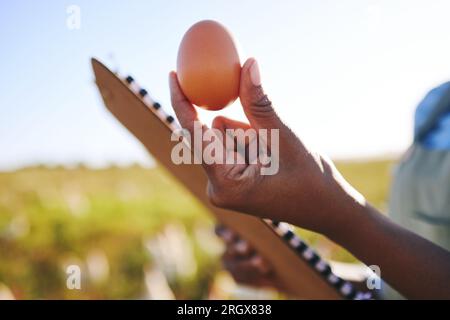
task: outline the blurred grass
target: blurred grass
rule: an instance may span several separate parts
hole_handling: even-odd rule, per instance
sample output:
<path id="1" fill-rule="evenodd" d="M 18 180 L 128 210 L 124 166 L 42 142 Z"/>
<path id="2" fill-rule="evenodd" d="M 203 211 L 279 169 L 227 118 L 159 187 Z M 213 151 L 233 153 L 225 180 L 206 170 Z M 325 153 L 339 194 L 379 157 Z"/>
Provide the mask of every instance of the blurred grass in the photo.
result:
<path id="1" fill-rule="evenodd" d="M 16 298 L 80 298 L 87 299 L 146 298 L 149 290 L 145 270 L 149 268 L 169 269 L 170 259 L 177 255 L 176 248 L 166 247 L 160 243 L 175 243 L 184 248 L 178 255 L 192 255 L 190 265 L 184 265 L 182 260 L 173 262 L 178 271 L 165 275 L 170 287 L 177 298 L 206 298 L 220 268 L 219 249 L 212 234 L 213 222 L 204 208 L 160 168 L 145 169 L 138 166 L 92 170 L 81 166 L 72 169 L 37 166 L 0 174 L 0 282 L 9 287 Z M 346 178 L 379 209 L 385 210 L 390 179 L 391 159 L 359 162 L 338 162 L 337 166 Z M 300 229 L 300 234 L 316 245 L 323 254 L 346 262 L 355 260 L 349 254 L 320 236 Z M 65 266 L 70 263 L 82 265 L 83 275 L 82 290 L 67 290 L 65 284 Z M 101 252 L 100 257 L 105 257 L 108 266 L 106 279 L 95 280 L 95 272 L 89 272 L 91 261 L 104 261 L 91 252 Z M 160 254 L 168 256 L 168 262 L 163 266 L 152 250 L 148 248 L 148 243 L 159 248 Z M 176 226 L 178 232 L 170 232 L 166 226 Z M 179 229 L 186 237 L 177 236 Z"/>

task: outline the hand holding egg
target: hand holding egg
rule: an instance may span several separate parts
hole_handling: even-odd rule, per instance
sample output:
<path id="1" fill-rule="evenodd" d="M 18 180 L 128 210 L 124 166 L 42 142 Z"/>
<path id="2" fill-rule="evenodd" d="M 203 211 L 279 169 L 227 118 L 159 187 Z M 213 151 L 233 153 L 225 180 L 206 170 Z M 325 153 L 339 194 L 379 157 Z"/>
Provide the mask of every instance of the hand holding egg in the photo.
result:
<path id="1" fill-rule="evenodd" d="M 225 31 L 214 22 L 200 22 L 197 30 L 196 25 L 187 33 L 180 48 L 178 63 L 178 74 L 172 71 L 169 78 L 172 105 L 181 126 L 194 137 L 195 122 L 200 123 L 204 134 L 211 128 L 200 122 L 193 103 L 213 111 L 224 107 L 238 96 L 249 123 L 243 123 L 220 116 L 216 117 L 211 126 L 225 136 L 227 130 L 246 129 L 265 130 L 279 130 L 278 140 L 279 158 L 279 169 L 276 174 L 262 177 L 261 173 L 262 163 L 208 164 L 202 160 L 202 164 L 208 177 L 208 196 L 213 205 L 265 218 L 288 222 L 317 232 L 327 234 L 337 225 L 351 216 L 343 218 L 341 214 L 330 214 L 330 207 L 337 213 L 347 212 L 348 207 L 360 203 L 353 188 L 344 180 L 331 162 L 306 147 L 277 115 L 261 84 L 261 80 L 257 60 L 250 58 L 240 67 L 236 49 Z M 205 37 L 199 35 L 204 23 L 214 26 L 215 33 L 210 30 Z M 216 40 L 225 39 L 231 47 L 222 50 L 218 49 Z M 205 140 L 196 151 L 201 156 L 209 143 Z M 201 50 L 194 50 L 195 46 L 191 43 L 191 38 L 199 41 Z M 210 45 L 201 48 L 201 39 L 209 39 Z M 203 51 L 214 52 L 212 56 L 204 55 Z M 273 139 L 270 139 L 270 154 L 273 154 L 272 145 Z M 236 150 L 226 150 L 224 145 L 223 154 Z M 217 63 L 219 56 L 223 63 Z M 228 57 L 227 52 L 232 54 Z"/>

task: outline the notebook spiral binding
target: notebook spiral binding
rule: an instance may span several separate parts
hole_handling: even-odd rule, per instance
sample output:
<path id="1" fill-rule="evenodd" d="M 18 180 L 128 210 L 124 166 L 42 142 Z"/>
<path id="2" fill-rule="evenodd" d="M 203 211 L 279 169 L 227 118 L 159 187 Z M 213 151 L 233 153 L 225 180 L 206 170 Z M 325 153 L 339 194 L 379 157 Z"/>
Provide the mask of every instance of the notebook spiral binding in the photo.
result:
<path id="1" fill-rule="evenodd" d="M 334 274 L 329 264 L 324 260 L 304 241 L 293 232 L 291 226 L 286 223 L 264 219 L 268 226 L 272 228 L 296 253 L 300 258 L 304 260 L 326 281 L 344 298 L 350 300 L 368 300 L 373 299 L 372 293 L 368 291 L 361 291 L 357 290 L 352 283 L 341 278 Z M 152 99 L 146 90 L 138 85 L 133 77 L 128 75 L 124 77 L 116 73 L 119 78 L 127 84 L 131 91 L 138 95 L 148 108 L 152 110 L 158 117 L 170 127 L 173 132 L 182 128 L 176 121 L 174 117 L 166 113 L 162 108 L 160 104 Z"/>

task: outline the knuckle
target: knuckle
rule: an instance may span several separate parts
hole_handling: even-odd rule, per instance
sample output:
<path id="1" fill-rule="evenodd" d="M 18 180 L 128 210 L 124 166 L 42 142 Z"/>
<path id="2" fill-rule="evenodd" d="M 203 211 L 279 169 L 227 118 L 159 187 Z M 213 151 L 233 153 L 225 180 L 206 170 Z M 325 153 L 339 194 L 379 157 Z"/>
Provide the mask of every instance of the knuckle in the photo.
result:
<path id="1" fill-rule="evenodd" d="M 257 94 L 255 98 L 253 104 L 252 102 L 253 111 L 261 115 L 270 115 L 274 111 L 272 102 L 271 101 L 266 94 L 262 93 L 258 94 Z"/>
<path id="2" fill-rule="evenodd" d="M 227 188 L 222 187 L 220 188 L 216 188 L 208 189 L 208 199 L 212 205 L 213 205 L 220 208 L 229 209 L 237 209 L 241 200 L 241 199 L 234 194 L 234 192 L 227 191 Z"/>
<path id="3" fill-rule="evenodd" d="M 212 123 L 212 127 L 214 128 L 221 127 L 222 123 L 223 124 L 225 117 L 221 116 L 218 116 L 214 118 Z"/>
<path id="4" fill-rule="evenodd" d="M 219 192 L 213 188 L 208 188 L 208 198 L 211 204 L 217 207 L 221 207 L 223 208 L 227 206 L 227 202 L 223 192 Z"/>
<path id="5" fill-rule="evenodd" d="M 258 107 L 265 107 L 265 108 L 273 106 L 271 101 L 266 94 L 262 93 L 261 93 L 257 95 L 254 104 Z"/>
<path id="6" fill-rule="evenodd" d="M 212 205 L 222 208 L 228 209 L 235 210 L 239 209 L 246 200 L 246 196 L 243 196 L 249 193 L 249 186 L 246 181 L 238 181 L 234 179 L 229 177 L 223 173 L 215 175 L 213 179 L 208 183 L 207 194 L 208 199 Z"/>

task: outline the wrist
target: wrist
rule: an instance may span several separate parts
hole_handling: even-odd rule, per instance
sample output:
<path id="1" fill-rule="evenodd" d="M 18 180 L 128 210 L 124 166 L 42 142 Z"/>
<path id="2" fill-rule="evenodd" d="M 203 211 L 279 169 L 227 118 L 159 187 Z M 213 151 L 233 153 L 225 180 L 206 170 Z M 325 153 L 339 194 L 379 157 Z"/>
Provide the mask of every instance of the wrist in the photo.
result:
<path id="1" fill-rule="evenodd" d="M 353 208 L 349 209 L 345 218 L 341 221 L 325 235 L 335 242 L 353 252 L 358 256 L 358 252 L 353 251 L 357 248 L 365 247 L 364 243 L 371 240 L 371 235 L 377 227 L 377 222 L 379 219 L 380 213 L 368 203 L 360 204 L 358 203 L 353 206 Z"/>
<path id="2" fill-rule="evenodd" d="M 368 230 L 374 228 L 371 226 L 373 223 L 373 207 L 364 200 L 363 202 L 352 199 L 347 200 L 344 204 L 337 208 L 333 214 L 335 218 L 326 231 L 325 229 L 323 234 L 342 246 L 347 247 L 353 243 L 357 239 L 362 240 Z"/>

